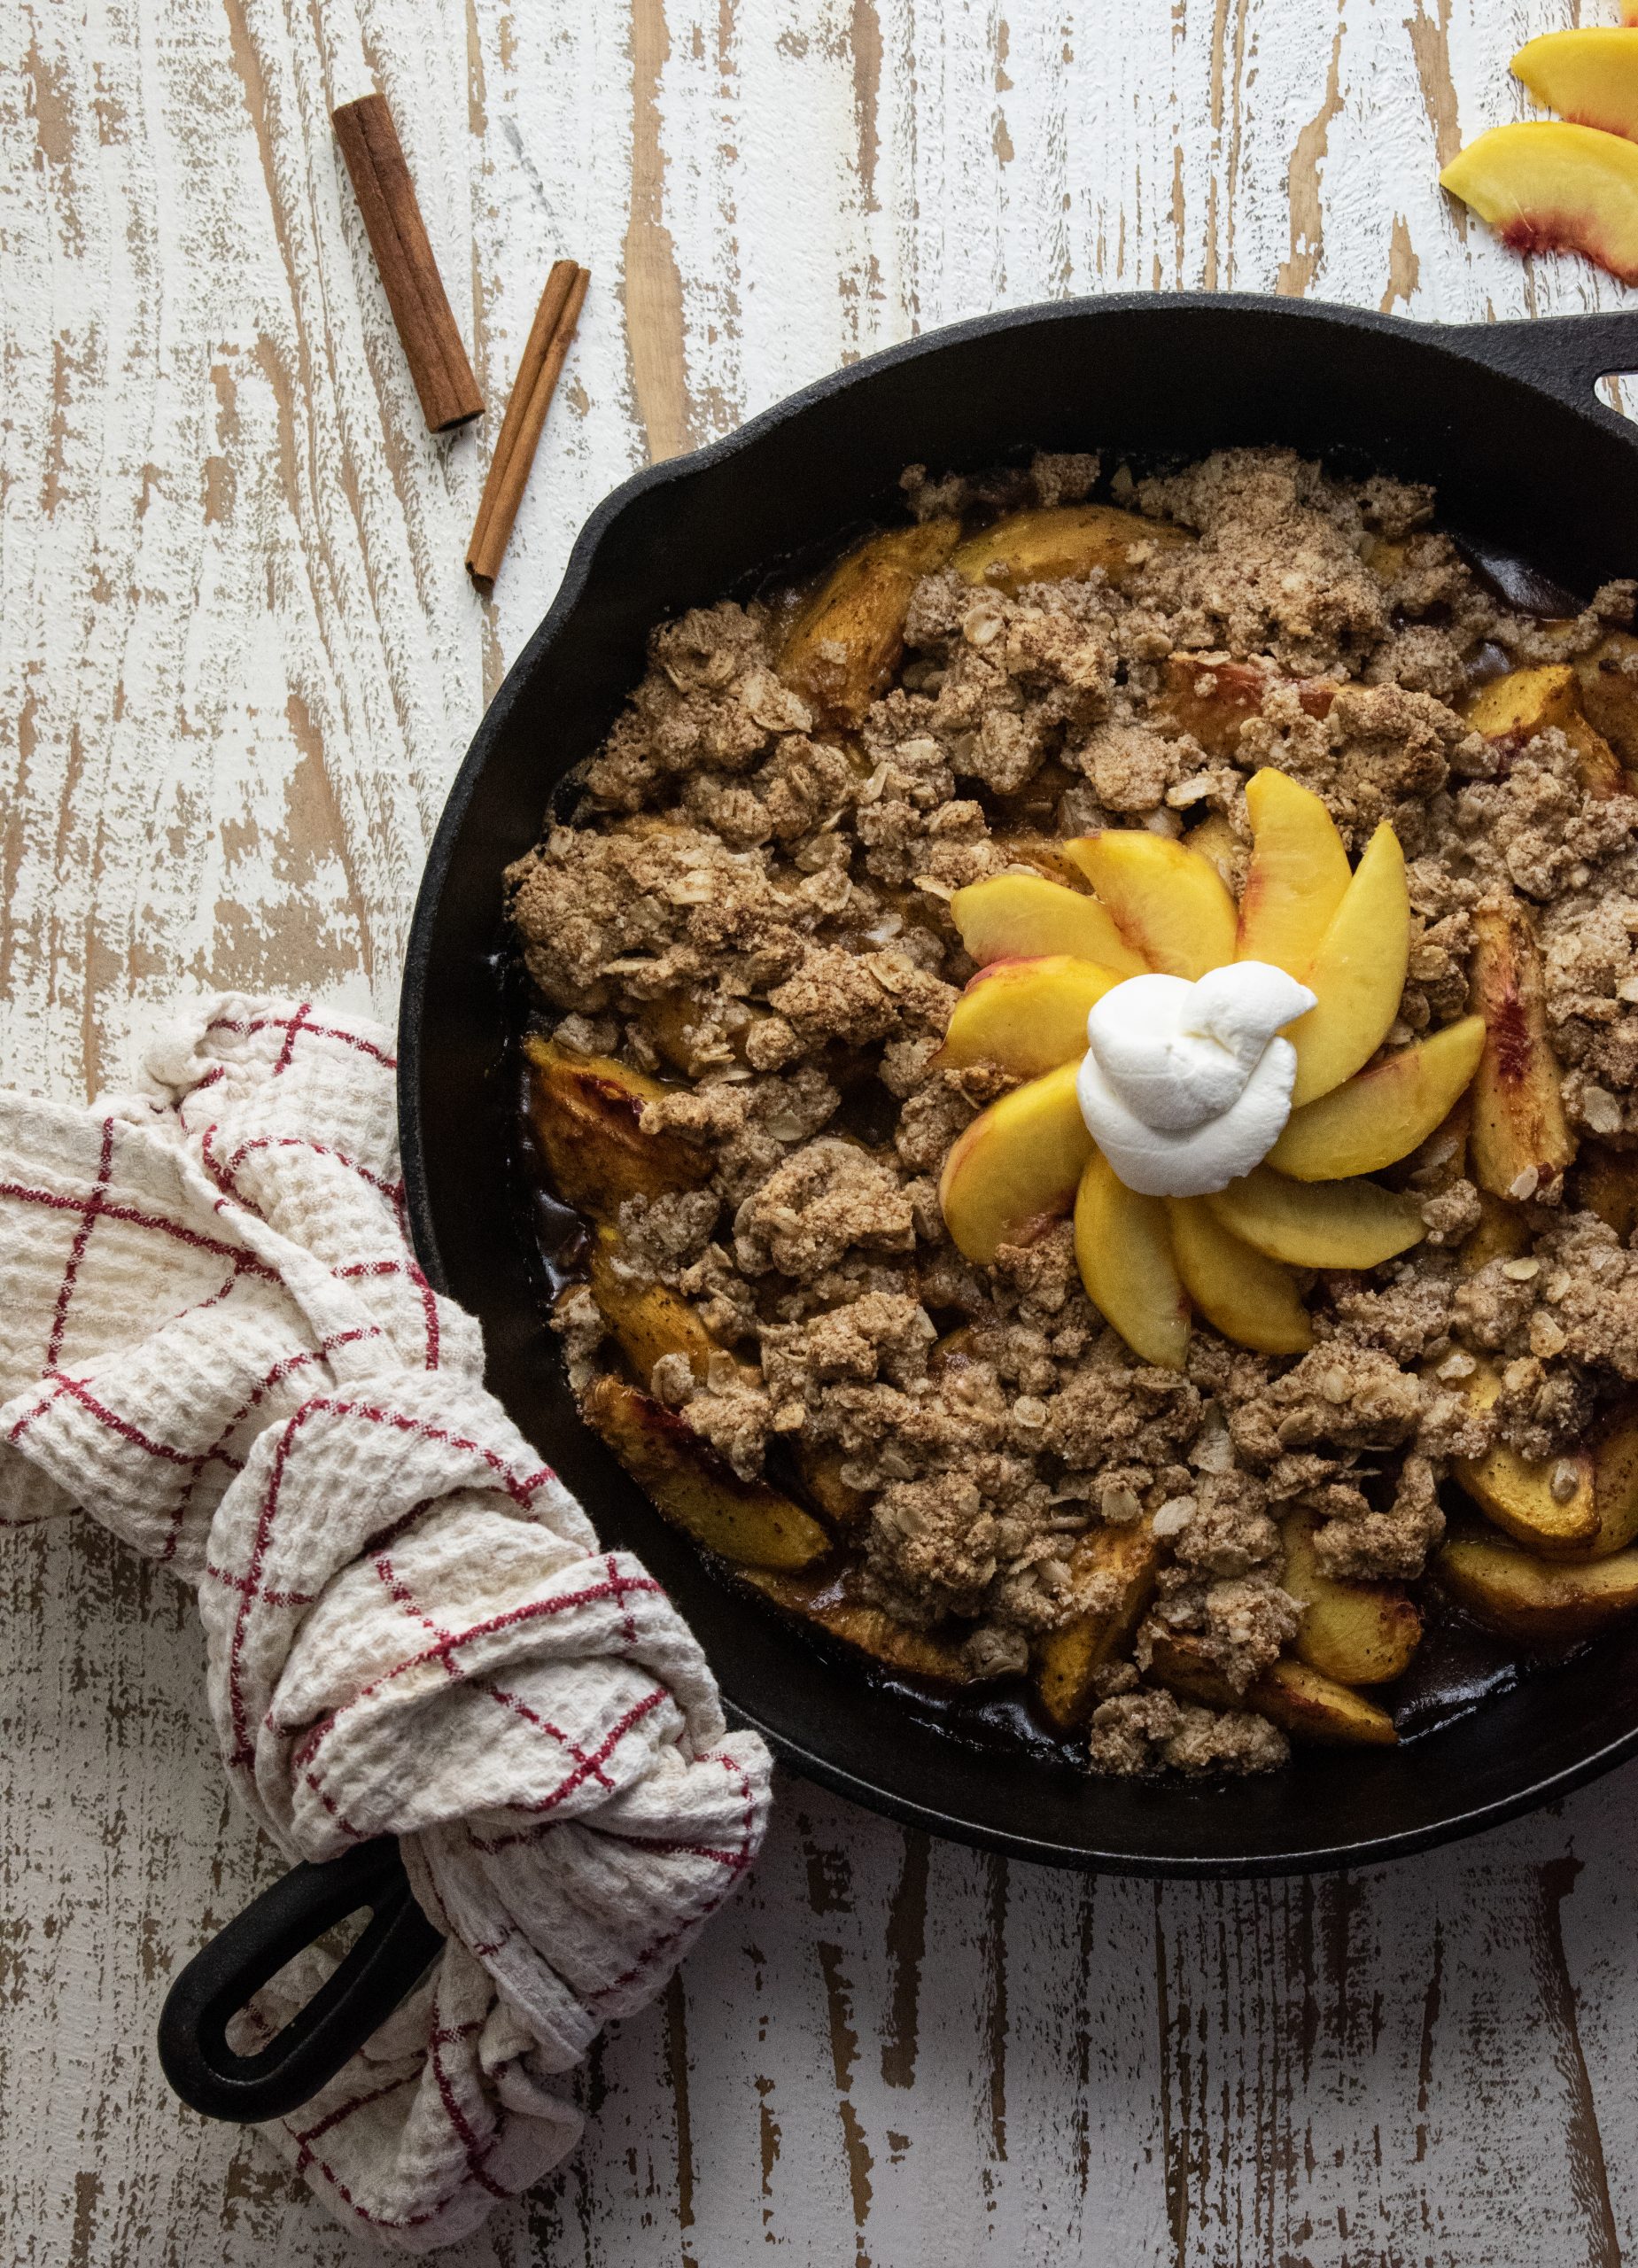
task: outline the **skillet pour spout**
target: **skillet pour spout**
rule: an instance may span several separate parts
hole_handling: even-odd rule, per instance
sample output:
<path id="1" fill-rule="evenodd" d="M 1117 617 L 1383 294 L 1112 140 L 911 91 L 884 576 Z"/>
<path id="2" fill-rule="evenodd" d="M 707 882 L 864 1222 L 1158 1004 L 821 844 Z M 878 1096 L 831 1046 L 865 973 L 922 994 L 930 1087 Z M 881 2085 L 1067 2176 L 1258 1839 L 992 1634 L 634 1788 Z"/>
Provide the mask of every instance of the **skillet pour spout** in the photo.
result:
<path id="1" fill-rule="evenodd" d="M 575 546 L 558 595 L 484 718 L 441 817 L 415 913 L 400 1012 L 400 1129 L 411 1227 L 427 1275 L 482 1319 L 492 1388 L 581 1499 L 606 1542 L 635 1550 L 669 1588 L 705 1647 L 732 1713 L 762 1732 L 796 1768 L 892 1817 L 1038 1862 L 1152 1876 L 1245 1876 L 1377 1863 L 1489 1826 L 1549 1800 L 1638 1752 L 1638 1628 L 1613 1634 L 1578 1658 L 1390 1751 L 1301 1754 L 1277 1776 L 1218 1786 L 1095 1782 L 1058 1759 L 997 1752 L 801 1644 L 780 1620 L 714 1576 L 581 1421 L 555 1354 L 515 1208 L 501 870 L 533 844 L 550 792 L 598 744 L 641 673 L 651 625 L 895 513 L 905 465 L 974 470 L 1036 447 L 1182 462 L 1224 446 L 1274 443 L 1437 486 L 1441 523 L 1498 579 L 1528 569 L 1554 611 L 1638 569 L 1638 431 L 1595 396 L 1600 377 L 1638 369 L 1638 310 L 1525 322 L 1433 326 L 1302 300 L 1181 294 L 1067 301 L 1008 311 L 926 335 L 833 374 L 710 447 L 637 474 L 598 508 Z M 344 2061 L 423 1971 L 436 1935 L 402 1896 L 396 1852 L 369 1848 L 356 1883 L 332 1868 L 299 1869 L 198 1956 L 167 2003 L 161 2053 L 177 2091 L 211 2116 L 261 2117 L 295 2107 Z M 220 2027 L 278 1959 L 360 1903 L 377 1910 L 351 1971 L 367 1988 L 331 1997 L 260 2094 L 225 2056 Z"/>

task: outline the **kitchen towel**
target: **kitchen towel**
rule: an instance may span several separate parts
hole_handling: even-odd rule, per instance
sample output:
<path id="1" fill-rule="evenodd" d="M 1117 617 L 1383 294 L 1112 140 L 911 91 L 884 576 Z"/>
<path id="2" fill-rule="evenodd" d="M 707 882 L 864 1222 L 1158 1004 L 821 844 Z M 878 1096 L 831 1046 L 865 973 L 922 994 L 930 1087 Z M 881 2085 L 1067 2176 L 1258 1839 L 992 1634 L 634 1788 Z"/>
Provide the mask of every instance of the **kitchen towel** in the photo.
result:
<path id="1" fill-rule="evenodd" d="M 225 997 L 204 1003 L 150 1051 L 139 1088 L 82 1108 L 0 1094 L 0 1526 L 15 1527 L 78 1508 L 196 1588 L 206 1639 L 209 1704 L 229 1775 L 260 1823 L 289 1856 L 323 1861 L 365 1837 L 398 1835 L 417 1899 L 447 1939 L 428 1977 L 321 2096 L 264 2131 L 338 2217 L 407 2250 L 427 2251 L 463 2235 L 571 2149 L 581 2124 L 563 2080 L 604 2022 L 648 2002 L 754 1858 L 768 1814 L 770 1758 L 755 1735 L 728 1732 L 702 1650 L 657 1584 L 628 1553 L 602 1550 L 582 1510 L 484 1388 L 479 1327 L 422 1275 L 406 1233 L 390 1035 L 377 1026 L 309 1005 Z M 318 1953 L 258 1996 L 250 2023 L 278 2029 L 328 1967 Z"/>

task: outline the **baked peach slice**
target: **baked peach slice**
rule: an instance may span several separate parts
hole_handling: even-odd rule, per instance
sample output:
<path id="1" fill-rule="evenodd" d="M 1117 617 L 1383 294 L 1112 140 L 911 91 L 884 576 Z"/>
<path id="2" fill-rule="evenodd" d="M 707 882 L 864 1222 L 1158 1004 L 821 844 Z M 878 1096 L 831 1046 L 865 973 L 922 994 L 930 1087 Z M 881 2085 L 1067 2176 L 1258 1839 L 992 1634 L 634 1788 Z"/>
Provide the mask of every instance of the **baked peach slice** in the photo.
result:
<path id="1" fill-rule="evenodd" d="M 1078 1061 L 1071 1060 L 1015 1090 L 984 1110 L 954 1143 L 946 1158 L 939 1183 L 940 1200 L 950 1236 L 966 1258 L 988 1264 L 1002 1244 L 1028 1243 L 1050 1220 L 1069 1213 L 1094 1144 L 1081 1113 L 1077 1091 Z"/>
<path id="2" fill-rule="evenodd" d="M 1521 253 L 1565 250 L 1581 253 L 1626 284 L 1638 284 L 1638 144 L 1585 125 L 1554 120 L 1504 125 L 1482 135 L 1442 170 L 1441 184 L 1496 229 L 1504 242 Z"/>
<path id="3" fill-rule="evenodd" d="M 664 1285 L 631 1273 L 622 1264 L 624 1241 L 617 1229 L 605 1223 L 594 1229 L 587 1285 L 610 1333 L 639 1379 L 647 1387 L 656 1366 L 664 1356 L 680 1353 L 687 1357 L 696 1380 L 704 1381 L 712 1355 L 722 1350 L 687 1300 Z"/>
<path id="4" fill-rule="evenodd" d="M 810 1622 L 835 1640 L 892 1673 L 945 1686 L 965 1686 L 977 1682 L 976 1674 L 959 1647 L 932 1633 L 912 1628 L 852 1593 L 846 1576 L 810 1578 L 746 1567 L 740 1577 L 784 1611 Z"/>
<path id="5" fill-rule="evenodd" d="M 1383 1042 L 1397 1014 L 1409 963 L 1409 905 L 1402 850 L 1392 827 L 1385 822 L 1376 829 L 1301 980 L 1316 996 L 1316 1006 L 1290 1026 L 1285 1035 L 1297 1050 L 1298 1062 L 1292 1099 L 1293 1110 L 1328 1092 L 1362 1067 Z"/>
<path id="6" fill-rule="evenodd" d="M 832 722 L 857 727 L 873 701 L 884 690 L 902 653 L 905 619 L 916 582 L 944 564 L 959 540 L 959 523 L 942 517 L 872 536 L 841 560 L 797 613 L 788 633 L 777 664 L 780 676 Z"/>
<path id="7" fill-rule="evenodd" d="M 1091 1009 L 1122 977 L 1086 960 L 1065 955 L 992 961 L 972 980 L 957 1000 L 935 1067 L 959 1066 L 990 1060 L 1028 1079 L 1083 1054 L 1088 1044 L 1087 1019 Z"/>
<path id="8" fill-rule="evenodd" d="M 1215 1708 L 1248 1708 L 1268 1718 L 1298 1740 L 1323 1745 L 1393 1745 L 1398 1737 L 1391 1718 L 1378 1705 L 1351 1687 L 1300 1659 L 1280 1658 L 1254 1679 L 1243 1693 L 1236 1690 L 1200 1636 L 1194 1633 L 1158 1630 L 1153 1635 L 1149 1673 L 1153 1681 L 1184 1698 Z"/>
<path id="9" fill-rule="evenodd" d="M 1522 749 L 1539 734 L 1553 727 L 1562 731 L 1577 752 L 1580 781 L 1589 794 L 1601 799 L 1626 791 L 1626 775 L 1611 746 L 1584 715 L 1580 673 L 1569 664 L 1532 666 L 1509 672 L 1479 686 L 1463 705 L 1465 719 L 1494 744 Z"/>
<path id="10" fill-rule="evenodd" d="M 1285 1556 L 1280 1587 L 1306 1610 L 1293 1646 L 1299 1659 L 1346 1686 L 1364 1686 L 1391 1682 L 1407 1668 L 1422 1639 L 1422 1619 L 1407 1589 L 1392 1582 L 1345 1581 L 1328 1576 L 1321 1570 L 1314 1550 L 1315 1516 L 1296 1511 L 1281 1522 Z"/>
<path id="11" fill-rule="evenodd" d="M 1585 27 L 1544 35 L 1527 43 L 1512 58 L 1511 70 L 1540 104 L 1575 123 L 1638 140 L 1638 46 L 1618 27 Z"/>
<path id="12" fill-rule="evenodd" d="M 1161 666 L 1161 687 L 1149 711 L 1190 734 L 1208 756 L 1231 755 L 1238 750 L 1245 721 L 1261 714 L 1268 694 L 1277 687 L 1294 689 L 1304 713 L 1319 719 L 1328 714 L 1339 687 L 1334 680 L 1287 678 L 1263 664 L 1183 652 L 1170 655 Z"/>
<path id="13" fill-rule="evenodd" d="M 1556 1460 L 1530 1460 L 1499 1442 L 1479 1458 L 1456 1462 L 1453 1473 L 1465 1493 L 1494 1524 L 1539 1556 L 1555 1559 L 1597 1559 L 1624 1550 L 1638 1537 L 1638 1408 L 1618 1408 Z M 1497 1366 L 1482 1356 L 1462 1388 L 1481 1410 L 1492 1406 L 1501 1390 Z"/>
<path id="14" fill-rule="evenodd" d="M 792 1569 L 811 1565 L 830 1550 L 830 1537 L 809 1514 L 763 1480 L 742 1480 L 690 1429 L 683 1418 L 610 1373 L 594 1378 L 583 1400 L 583 1413 L 666 1518 L 735 1565 Z"/>
<path id="15" fill-rule="evenodd" d="M 1485 1019 L 1473 1014 L 1397 1052 L 1293 1113 L 1266 1160 L 1272 1168 L 1301 1182 L 1330 1181 L 1373 1173 L 1410 1153 L 1442 1124 L 1471 1081 L 1486 1042 Z"/>
<path id="16" fill-rule="evenodd" d="M 1045 1715 L 1061 1730 L 1071 1729 L 1086 1717 L 1097 1698 L 1094 1673 L 1130 1640 L 1152 1596 L 1163 1552 L 1145 1518 L 1129 1524 L 1093 1527 L 1077 1541 L 1069 1560 L 1071 1578 L 1098 1603 L 1036 1641 L 1033 1676 L 1036 1694 Z"/>
<path id="17" fill-rule="evenodd" d="M 1218 869 L 1207 857 L 1168 837 L 1140 829 L 1110 829 L 1069 841 L 1064 848 L 1110 913 L 1122 937 L 1147 970 L 1194 981 L 1235 958 L 1236 905 Z"/>
<path id="18" fill-rule="evenodd" d="M 1165 1200 L 1171 1233 L 1173 1256 L 1181 1281 L 1193 1304 L 1214 1327 L 1232 1341 L 1270 1355 L 1301 1353 L 1313 1344 L 1312 1326 L 1292 1272 L 1228 1231 L 1203 1199 Z"/>
<path id="19" fill-rule="evenodd" d="M 1147 963 L 1122 937 L 1107 908 L 1083 891 L 1054 882 L 1037 874 L 1005 873 L 956 891 L 950 901 L 950 912 L 967 954 L 982 967 L 999 959 L 1071 955 L 1124 975 L 1145 973 Z"/>
<path id="20" fill-rule="evenodd" d="M 1475 1537 L 1456 1539 L 1443 1546 L 1433 1565 L 1443 1587 L 1485 1624 L 1525 1643 L 1557 1644 L 1584 1640 L 1638 1612 L 1638 1550 L 1625 1550 L 1603 1560 L 1581 1565 L 1548 1563 L 1510 1544 Z"/>
<path id="21" fill-rule="evenodd" d="M 640 1123 L 645 1107 L 667 1091 L 661 1084 L 613 1058 L 578 1054 L 552 1041 L 533 1034 L 524 1041 L 528 1115 L 559 1196 L 599 1222 L 613 1222 L 622 1202 L 634 1196 L 648 1198 L 702 1186 L 711 1176 L 711 1158 L 699 1146 L 677 1132 L 645 1133 Z"/>
<path id="22" fill-rule="evenodd" d="M 1181 1371 L 1187 1353 L 1191 1307 L 1174 1260 L 1165 1201 L 1130 1190 L 1102 1155 L 1094 1152 L 1084 1169 L 1075 1205 L 1075 1257 L 1084 1288 L 1096 1307 L 1143 1362 Z"/>
<path id="23" fill-rule="evenodd" d="M 1479 1191 L 1479 1220 L 1458 1247 L 1458 1264 L 1463 1276 L 1474 1276 L 1493 1261 L 1522 1257 L 1527 1255 L 1532 1239 L 1531 1223 L 1521 1205 L 1484 1191 Z"/>
<path id="24" fill-rule="evenodd" d="M 1266 961 L 1303 982 L 1353 880 L 1345 847 L 1322 798 L 1275 768 L 1264 766 L 1246 784 L 1246 799 L 1254 834 L 1253 850 L 1238 908 L 1236 959 Z"/>
<path id="25" fill-rule="evenodd" d="M 1486 1022 L 1486 1041 L 1473 1084 L 1472 1175 L 1478 1187 L 1498 1197 L 1530 1198 L 1572 1161 L 1577 1148 L 1564 1110 L 1558 1069 L 1548 1032 L 1541 957 L 1532 917 L 1517 897 L 1483 902 L 1471 915 L 1475 942 L 1471 976 L 1472 1005 Z"/>
<path id="26" fill-rule="evenodd" d="M 1011 593 L 1031 582 L 1083 579 L 1100 569 L 1117 587 L 1137 565 L 1158 551 L 1190 544 L 1195 540 L 1183 529 L 1103 504 L 1085 503 L 1029 509 L 1008 515 L 959 544 L 949 563 L 969 584 L 992 586 Z"/>
<path id="27" fill-rule="evenodd" d="M 1392 1719 L 1385 1710 L 1352 1687 L 1300 1659 L 1281 1658 L 1254 1680 L 1246 1697 L 1250 1705 L 1298 1741 L 1324 1745 L 1394 1745 L 1399 1738 Z"/>
<path id="28" fill-rule="evenodd" d="M 1211 1208 L 1223 1228 L 1267 1257 L 1295 1267 L 1364 1269 L 1377 1265 L 1418 1243 L 1426 1233 L 1418 1205 L 1412 1200 L 1365 1180 L 1303 1183 L 1293 1180 L 1264 1165 L 1201 1201 Z"/>
<path id="29" fill-rule="evenodd" d="M 1624 769 L 1638 770 L 1638 636 L 1622 631 L 1610 633 L 1594 651 L 1575 663 L 1583 711 L 1590 724 L 1613 749 Z"/>

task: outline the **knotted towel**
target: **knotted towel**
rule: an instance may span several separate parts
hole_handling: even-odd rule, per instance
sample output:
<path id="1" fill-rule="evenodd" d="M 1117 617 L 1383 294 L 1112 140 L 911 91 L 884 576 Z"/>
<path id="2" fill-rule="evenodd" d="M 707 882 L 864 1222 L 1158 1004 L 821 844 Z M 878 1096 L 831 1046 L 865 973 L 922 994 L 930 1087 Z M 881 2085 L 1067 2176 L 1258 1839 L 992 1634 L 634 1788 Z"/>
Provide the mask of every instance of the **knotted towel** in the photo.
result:
<path id="1" fill-rule="evenodd" d="M 267 2132 L 338 2215 L 412 2251 L 454 2241 L 555 2163 L 578 2138 L 578 2114 L 551 2080 L 577 2062 L 603 2022 L 647 2002 L 749 1863 L 765 1829 L 770 1759 L 754 1735 L 726 1735 L 715 1684 L 696 1643 L 656 1582 L 628 1554 L 602 1551 L 582 1511 L 484 1389 L 477 1325 L 427 1285 L 407 1239 L 399 1175 L 392 1053 L 383 1029 L 311 1006 L 225 998 L 206 1004 L 150 1052 L 143 1090 L 84 1109 L 0 1095 L 0 1524 L 17 1526 L 77 1506 L 197 1587 L 207 1646 L 209 1701 L 228 1773 L 261 1824 L 288 1854 L 322 1861 L 364 1837 L 399 1835 L 416 1897 L 448 1939 L 429 1977 L 322 2095 Z M 256 2020 L 278 2027 L 323 1972 L 320 1957 L 259 1998 Z"/>

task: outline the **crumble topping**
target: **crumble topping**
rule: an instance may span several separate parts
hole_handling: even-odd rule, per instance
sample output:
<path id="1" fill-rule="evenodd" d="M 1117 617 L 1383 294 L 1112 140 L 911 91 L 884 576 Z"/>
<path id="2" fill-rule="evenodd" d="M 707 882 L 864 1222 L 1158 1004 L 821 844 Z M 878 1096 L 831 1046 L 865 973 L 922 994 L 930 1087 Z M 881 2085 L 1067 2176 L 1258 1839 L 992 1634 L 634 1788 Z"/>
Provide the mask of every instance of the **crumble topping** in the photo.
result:
<path id="1" fill-rule="evenodd" d="M 618 1267 L 681 1296 L 720 1350 L 704 1367 L 667 1354 L 643 1383 L 744 1480 L 820 1458 L 861 1511 L 848 1533 L 862 1596 L 915 1629 L 949 1627 L 980 1675 L 1020 1671 L 1035 1641 L 1082 1614 L 1112 1578 L 1076 1565 L 1078 1542 L 1147 1518 L 1167 1546 L 1154 1597 L 1122 1657 L 1103 1667 L 1089 1751 L 1098 1771 L 1254 1772 L 1284 1761 L 1286 1740 L 1254 1707 L 1196 1705 L 1147 1681 L 1156 1636 L 1182 1633 L 1238 1701 L 1296 1635 L 1301 1610 L 1280 1587 L 1282 1517 L 1313 1514 L 1316 1565 L 1331 1578 L 1415 1580 L 1445 1526 L 1438 1491 L 1449 1464 L 1502 1441 L 1533 1459 L 1559 1456 L 1638 1370 L 1638 1254 L 1566 1182 L 1518 1194 L 1523 1251 L 1464 1267 L 1487 1200 L 1430 1146 L 1403 1177 L 1421 1200 L 1427 1241 L 1382 1268 L 1310 1279 L 1316 1346 L 1296 1361 L 1230 1348 L 1197 1318 L 1185 1373 L 1145 1367 L 1106 1325 L 1081 1287 L 1067 1222 L 976 1267 L 944 1235 L 935 1179 L 952 1141 L 1013 1081 L 996 1064 L 942 1068 L 933 1059 L 959 990 L 974 973 L 946 910 L 953 890 L 1021 863 L 1050 873 L 1052 840 L 1111 825 L 1179 835 L 1212 819 L 1238 884 L 1250 838 L 1244 783 L 1272 764 L 1320 795 L 1354 857 L 1386 819 L 1406 850 L 1413 921 L 1408 979 L 1390 1045 L 1452 1021 L 1467 1008 L 1473 912 L 1503 894 L 1532 907 L 1570 1122 L 1619 1161 L 1638 1154 L 1638 802 L 1584 788 L 1570 740 L 1550 728 L 1518 749 L 1485 741 L 1454 706 L 1480 672 L 1585 656 L 1634 610 L 1633 586 L 1611 586 L 1575 619 L 1553 625 L 1513 613 L 1431 524 L 1432 492 L 1385 478 L 1342 481 L 1286 450 L 1230 451 L 1164 478 L 1114 477 L 1114 501 L 1197 534 L 1194 544 L 1145 547 L 1122 579 L 975 588 L 947 568 L 922 577 L 910 601 L 903 664 L 853 734 L 835 733 L 776 673 L 780 617 L 761 602 L 696 608 L 653 633 L 646 677 L 578 782 L 578 806 L 508 873 L 509 913 L 556 1042 L 673 1082 L 642 1113 L 645 1130 L 687 1133 L 711 1155 L 710 1185 L 621 1208 Z M 983 477 L 904 475 L 905 501 L 920 520 L 1081 500 L 1101 477 L 1097 457 L 1065 455 Z M 609 1356 L 595 1303 L 576 1287 L 555 1317 L 578 1386 Z M 1502 1374 L 1488 1408 L 1461 1391 L 1479 1357 Z"/>

